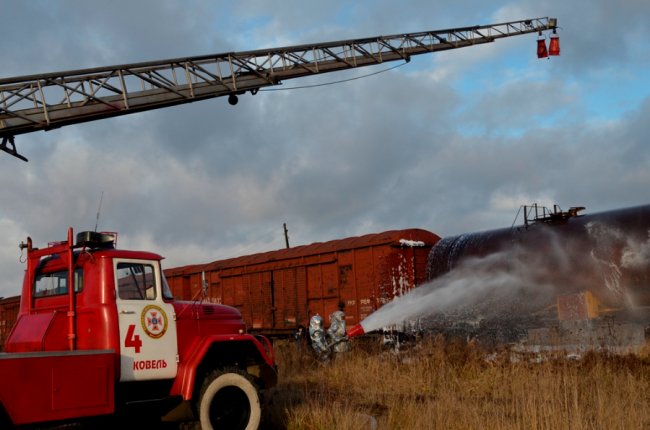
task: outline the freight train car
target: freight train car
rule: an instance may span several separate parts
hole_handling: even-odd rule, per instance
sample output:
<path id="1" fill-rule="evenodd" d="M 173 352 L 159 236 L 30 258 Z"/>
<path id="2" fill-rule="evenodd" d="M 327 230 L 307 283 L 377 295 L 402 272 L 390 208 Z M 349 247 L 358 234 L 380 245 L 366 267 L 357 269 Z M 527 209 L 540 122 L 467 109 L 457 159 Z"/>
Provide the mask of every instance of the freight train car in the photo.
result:
<path id="1" fill-rule="evenodd" d="M 428 268 L 433 288 L 442 288 L 451 284 L 467 288 L 463 301 L 438 310 L 438 324 L 497 330 L 500 340 L 524 340 L 531 345 L 554 344 L 561 346 L 579 345 L 617 350 L 634 349 L 644 345 L 650 326 L 650 205 L 583 215 L 579 213 L 585 208 L 572 208 L 567 211 L 524 206 L 526 215 L 522 226 L 466 234 L 442 239 L 432 248 Z"/>
<path id="2" fill-rule="evenodd" d="M 343 239 L 262 253 L 208 263 L 167 269 L 165 275 L 175 297 L 187 300 L 204 300 L 230 305 L 240 310 L 252 331 L 273 335 L 288 335 L 301 325 L 307 328 L 310 317 L 316 314 L 326 317 L 337 308 L 340 301 L 344 303 L 348 325 L 356 324 L 387 302 L 427 280 L 427 258 L 432 247 L 440 238 L 433 233 L 420 229 L 404 229 Z"/>
<path id="3" fill-rule="evenodd" d="M 13 296 L 15 297 L 0 298 L 0 351 L 4 351 L 4 345 L 7 338 L 16 321 L 20 305 L 20 296 Z"/>

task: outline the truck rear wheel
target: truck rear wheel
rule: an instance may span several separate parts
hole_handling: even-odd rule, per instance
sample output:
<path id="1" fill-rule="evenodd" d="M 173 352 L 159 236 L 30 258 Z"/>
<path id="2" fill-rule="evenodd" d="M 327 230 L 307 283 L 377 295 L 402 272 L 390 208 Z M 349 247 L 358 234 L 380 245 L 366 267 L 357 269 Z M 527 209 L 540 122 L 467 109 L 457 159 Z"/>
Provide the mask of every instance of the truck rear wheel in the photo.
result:
<path id="1" fill-rule="evenodd" d="M 233 429 L 257 429 L 261 420 L 261 408 L 258 390 L 247 374 L 237 369 L 228 369 L 224 371 L 213 372 L 207 375 L 201 390 L 198 408 L 200 422 L 202 430 Z"/>

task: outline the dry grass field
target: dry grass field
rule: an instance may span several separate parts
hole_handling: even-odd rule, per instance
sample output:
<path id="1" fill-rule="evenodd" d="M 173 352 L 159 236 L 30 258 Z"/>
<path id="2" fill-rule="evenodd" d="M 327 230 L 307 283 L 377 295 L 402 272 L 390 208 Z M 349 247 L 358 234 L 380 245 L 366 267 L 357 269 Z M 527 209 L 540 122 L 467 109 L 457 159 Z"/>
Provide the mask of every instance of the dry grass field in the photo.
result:
<path id="1" fill-rule="evenodd" d="M 441 337 L 424 340 L 399 354 L 355 341 L 352 351 L 326 365 L 315 363 L 308 352 L 301 355 L 294 344 L 289 342 L 276 344 L 280 376 L 279 385 L 265 397 L 264 428 L 297 430 L 338 429 L 527 429 L 577 430 L 584 429 L 650 429 L 650 358 L 645 351 L 635 356 L 618 356 L 590 353 L 579 359 L 568 359 L 563 356 L 525 357 L 506 350 L 487 352 L 472 344 L 445 341 Z"/>

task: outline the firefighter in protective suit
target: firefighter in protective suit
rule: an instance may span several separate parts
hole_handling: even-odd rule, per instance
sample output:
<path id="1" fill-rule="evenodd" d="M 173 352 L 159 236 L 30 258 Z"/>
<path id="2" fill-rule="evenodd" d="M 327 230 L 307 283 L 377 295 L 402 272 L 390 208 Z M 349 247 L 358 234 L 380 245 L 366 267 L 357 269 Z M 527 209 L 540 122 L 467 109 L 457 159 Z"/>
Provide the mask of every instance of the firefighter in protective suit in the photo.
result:
<path id="1" fill-rule="evenodd" d="M 312 347 L 318 359 L 322 362 L 328 362 L 330 357 L 330 348 L 328 344 L 323 326 L 323 318 L 317 314 L 310 318 L 309 333 Z"/>
<path id="2" fill-rule="evenodd" d="M 336 354 L 349 351 L 349 342 L 347 334 L 344 307 L 345 306 L 343 302 L 339 302 L 339 309 L 330 315 L 330 326 L 327 332 L 330 341 L 330 345 Z"/>

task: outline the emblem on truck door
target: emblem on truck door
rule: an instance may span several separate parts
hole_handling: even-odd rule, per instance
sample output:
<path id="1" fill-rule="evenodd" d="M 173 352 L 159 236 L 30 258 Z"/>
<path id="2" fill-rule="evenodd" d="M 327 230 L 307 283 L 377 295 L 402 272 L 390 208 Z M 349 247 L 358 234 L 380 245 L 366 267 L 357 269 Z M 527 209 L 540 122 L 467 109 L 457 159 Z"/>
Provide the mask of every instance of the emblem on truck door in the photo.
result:
<path id="1" fill-rule="evenodd" d="M 168 326 L 168 320 L 167 316 L 162 308 L 156 305 L 148 305 L 143 310 L 141 316 L 141 324 L 143 329 L 148 336 L 154 339 L 161 338 L 167 330 Z"/>

